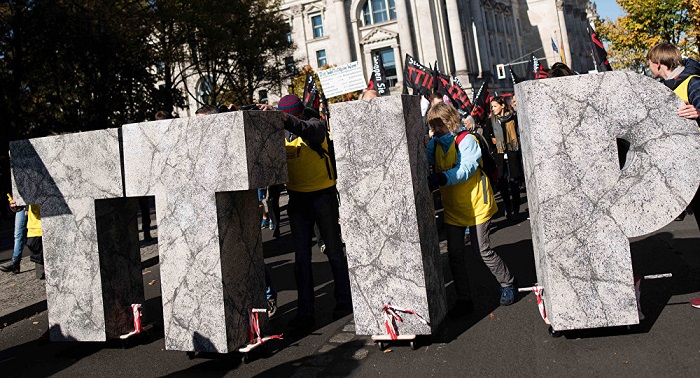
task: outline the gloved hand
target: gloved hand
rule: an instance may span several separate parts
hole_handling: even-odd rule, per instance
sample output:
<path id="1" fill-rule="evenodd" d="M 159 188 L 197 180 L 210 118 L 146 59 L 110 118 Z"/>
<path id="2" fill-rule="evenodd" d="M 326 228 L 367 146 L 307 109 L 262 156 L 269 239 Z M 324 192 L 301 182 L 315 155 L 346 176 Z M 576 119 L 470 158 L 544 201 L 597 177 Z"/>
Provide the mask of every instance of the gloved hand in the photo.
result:
<path id="1" fill-rule="evenodd" d="M 438 189 L 440 187 L 438 186 L 443 186 L 447 184 L 447 178 L 445 174 L 443 173 L 434 173 L 428 176 L 428 181 L 429 189 L 431 192 Z"/>

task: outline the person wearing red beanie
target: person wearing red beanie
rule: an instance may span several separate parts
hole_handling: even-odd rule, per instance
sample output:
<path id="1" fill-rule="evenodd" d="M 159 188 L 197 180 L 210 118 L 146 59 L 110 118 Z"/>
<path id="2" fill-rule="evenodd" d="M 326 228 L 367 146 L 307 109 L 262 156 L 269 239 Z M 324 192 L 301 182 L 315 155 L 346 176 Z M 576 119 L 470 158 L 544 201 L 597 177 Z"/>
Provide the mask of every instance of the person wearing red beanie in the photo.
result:
<path id="1" fill-rule="evenodd" d="M 289 327 L 299 329 L 307 329 L 315 325 L 314 310 L 314 287 L 312 275 L 311 250 L 314 224 L 317 224 L 326 247 L 324 252 L 328 257 L 335 284 L 334 296 L 336 301 L 333 318 L 338 319 L 352 312 L 350 285 L 347 261 L 340 236 L 338 192 L 335 185 L 336 179 L 335 164 L 328 130 L 324 122 L 316 117 L 303 120 L 306 108 L 298 97 L 290 94 L 283 97 L 278 104 L 278 110 L 283 113 L 289 179 L 287 186 L 289 196 L 288 213 L 295 253 L 295 274 L 298 296 L 298 314 L 290 321 Z M 263 110 L 274 110 L 270 105 L 258 105 Z"/>

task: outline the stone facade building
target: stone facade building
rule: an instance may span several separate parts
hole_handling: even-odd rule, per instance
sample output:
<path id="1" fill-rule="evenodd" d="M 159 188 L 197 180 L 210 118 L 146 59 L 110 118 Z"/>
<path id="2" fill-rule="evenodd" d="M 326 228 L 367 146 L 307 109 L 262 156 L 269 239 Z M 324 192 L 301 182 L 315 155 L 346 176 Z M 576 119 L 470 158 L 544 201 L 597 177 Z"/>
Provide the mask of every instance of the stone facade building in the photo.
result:
<path id="1" fill-rule="evenodd" d="M 490 87 L 499 90 L 513 90 L 509 79 L 497 80 L 496 65 L 523 62 L 533 53 L 549 66 L 561 59 L 559 53 L 553 51 L 552 40 L 563 50 L 566 62 L 577 72 L 586 72 L 594 68 L 586 25 L 598 17 L 594 3 L 587 0 L 283 0 L 280 11 L 291 26 L 290 38 L 297 46 L 294 58 L 317 69 L 327 63 L 341 65 L 359 60 L 369 78 L 373 53 L 382 55 L 390 85 L 402 85 L 402 73 L 405 56 L 409 54 L 425 65 L 437 66 L 442 72 L 455 73 L 465 85 L 479 86 L 484 80 L 490 80 Z M 515 73 L 525 75 L 525 64 L 514 64 Z"/>
<path id="2" fill-rule="evenodd" d="M 371 74 L 373 53 L 381 55 L 392 93 L 400 93 L 403 85 L 403 68 L 407 53 L 426 66 L 437 67 L 443 73 L 455 74 L 466 88 L 477 88 L 486 80 L 493 92 L 513 92 L 511 78 L 498 79 L 495 68 L 499 64 L 510 64 L 517 76 L 525 76 L 527 58 L 533 53 L 546 68 L 563 59 L 573 70 L 583 73 L 595 69 L 586 26 L 598 18 L 595 3 L 588 0 L 283 0 L 279 11 L 290 26 L 288 37 L 296 46 L 294 55 L 284 59 L 290 70 L 307 65 L 316 70 L 326 64 L 339 65 L 359 61 L 368 79 Z M 206 95 L 205 82 L 200 78 L 193 77 L 188 80 L 188 86 L 193 89 L 189 97 Z M 283 95 L 279 87 L 259 89 L 255 96 L 273 102 Z M 200 103 L 190 97 L 187 113 L 192 116 Z M 562 53 L 554 51 L 553 42 Z"/>

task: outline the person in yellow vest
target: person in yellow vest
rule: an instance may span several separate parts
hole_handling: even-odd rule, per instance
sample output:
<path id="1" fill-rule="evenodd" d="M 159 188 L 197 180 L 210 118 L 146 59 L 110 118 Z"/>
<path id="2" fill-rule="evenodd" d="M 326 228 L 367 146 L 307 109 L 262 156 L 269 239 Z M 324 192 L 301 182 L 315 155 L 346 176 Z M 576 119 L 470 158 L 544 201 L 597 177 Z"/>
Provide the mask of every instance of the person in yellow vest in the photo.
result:
<path id="1" fill-rule="evenodd" d="M 663 42 L 652 47 L 647 54 L 649 69 L 654 77 L 662 79 L 664 84 L 675 92 L 674 93 L 687 104 L 681 107 L 678 112 L 679 116 L 690 119 L 697 119 L 700 126 L 700 114 L 698 111 L 700 108 L 700 64 L 691 58 L 683 59 L 678 49 L 670 43 Z M 700 186 L 691 202 L 690 207 L 693 211 L 699 230 L 700 228 Z M 700 308 L 700 298 L 695 298 L 691 300 L 691 305 L 696 308 Z"/>
<path id="2" fill-rule="evenodd" d="M 435 167 L 435 173 L 431 174 L 428 179 L 431 190 L 439 186 L 444 212 L 444 219 L 448 250 L 448 258 L 457 294 L 457 301 L 450 315 L 462 316 L 472 309 L 471 291 L 467 274 L 464 244 L 465 231 L 468 226 L 472 247 L 479 252 L 483 260 L 501 286 L 500 305 L 511 305 L 515 300 L 514 278 L 503 261 L 490 246 L 490 233 L 491 218 L 498 211 L 490 181 L 481 168 L 481 150 L 475 134 L 466 135 L 457 146 L 456 138 L 458 134 L 465 131 L 461 124 L 458 111 L 451 105 L 444 103 L 437 103 L 430 108 L 427 115 L 428 125 L 434 136 L 428 143 L 427 152 L 429 163 Z"/>
<path id="3" fill-rule="evenodd" d="M 43 250 L 40 205 L 34 204 L 29 205 L 25 210 L 24 207 L 17 206 L 14 200 L 10 200 L 10 208 L 13 212 L 24 211 L 26 212 L 27 218 L 27 224 L 26 245 L 31 251 L 30 261 L 43 265 Z M 17 261 L 17 271 L 19 271 L 19 261 Z M 43 273 L 40 278 L 44 278 Z M 21 260 L 21 253 L 19 257 Z"/>
<path id="4" fill-rule="evenodd" d="M 303 329 L 315 326 L 314 309 L 314 289 L 312 273 L 311 253 L 314 224 L 317 224 L 326 247 L 324 252 L 328 257 L 335 284 L 334 294 L 336 305 L 333 311 L 333 318 L 338 319 L 352 312 L 352 307 L 348 267 L 340 234 L 338 193 L 336 187 L 336 175 L 333 158 L 329 149 L 329 132 L 324 122 L 317 118 L 305 115 L 305 108 L 298 96 L 290 94 L 281 98 L 278 104 L 278 110 L 282 113 L 286 137 L 285 141 L 288 169 L 287 191 L 289 196 L 288 213 L 295 253 L 295 274 L 298 296 L 298 310 L 296 316 L 289 323 L 290 328 Z M 272 106 L 260 104 L 259 109 L 272 110 Z"/>

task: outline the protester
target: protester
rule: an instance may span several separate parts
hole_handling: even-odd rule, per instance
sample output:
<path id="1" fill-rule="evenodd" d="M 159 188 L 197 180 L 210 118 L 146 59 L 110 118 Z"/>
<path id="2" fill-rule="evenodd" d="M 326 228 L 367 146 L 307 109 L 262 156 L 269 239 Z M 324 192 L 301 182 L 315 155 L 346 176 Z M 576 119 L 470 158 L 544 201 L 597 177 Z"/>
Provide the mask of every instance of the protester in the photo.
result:
<path id="1" fill-rule="evenodd" d="M 271 225 L 274 225 L 273 237 L 276 238 L 280 236 L 280 209 L 279 200 L 281 193 L 284 189 L 284 184 L 279 184 L 275 185 L 271 185 L 268 187 L 266 203 L 267 203 L 268 213 Z"/>
<path id="2" fill-rule="evenodd" d="M 0 270 L 4 272 L 11 272 L 17 275 L 20 271 L 21 260 L 27 232 L 27 220 L 28 216 L 24 206 L 17 206 L 14 200 L 8 195 L 10 207 L 15 213 L 14 236 L 14 251 L 11 260 L 7 264 L 0 266 Z"/>
<path id="3" fill-rule="evenodd" d="M 258 188 L 257 192 L 258 194 L 259 208 L 261 209 L 262 217 L 261 226 L 261 230 L 269 227 L 270 231 L 275 229 L 275 224 L 270 218 L 269 220 L 267 204 L 265 200 L 267 193 L 267 188 Z"/>
<path id="4" fill-rule="evenodd" d="M 520 147 L 517 118 L 509 109 L 504 98 L 496 95 L 491 101 L 491 117 L 485 128 L 485 135 L 487 140 L 491 140 L 494 159 L 498 167 L 499 178 L 498 176 L 497 186 L 505 205 L 505 211 L 507 219 L 513 219 L 518 216 L 520 205 L 520 185 L 524 177 Z"/>
<path id="5" fill-rule="evenodd" d="M 457 294 L 457 301 L 451 313 L 458 316 L 472 309 L 471 291 L 467 274 L 464 247 L 465 228 L 469 226 L 472 247 L 479 252 L 483 260 L 501 286 L 500 305 L 511 305 L 514 301 L 514 279 L 502 260 L 491 247 L 489 234 L 492 216 L 498 212 L 490 182 L 480 167 L 481 151 L 475 135 L 466 135 L 457 146 L 457 134 L 463 131 L 459 121 L 459 114 L 453 106 L 442 103 L 433 105 L 428 113 L 428 123 L 435 136 L 428 144 L 427 153 L 429 163 L 435 166 L 435 173 L 431 174 L 428 179 L 431 190 L 439 186 L 444 208 L 444 218 L 448 250 L 448 258 Z"/>
<path id="6" fill-rule="evenodd" d="M 678 109 L 678 115 L 685 118 L 698 120 L 699 125 L 700 121 L 698 110 L 700 109 L 700 75 L 700 64 L 691 58 L 683 59 L 678 49 L 670 43 L 663 42 L 654 46 L 647 54 L 649 69 L 654 77 L 658 79 L 662 79 L 664 84 L 675 92 L 674 93 L 687 104 Z M 700 186 L 692 200 L 691 199 L 690 207 L 693 211 L 699 230 L 700 228 Z M 691 305 L 696 308 L 700 308 L 700 297 L 691 300 Z"/>
<path id="7" fill-rule="evenodd" d="M 327 128 L 323 121 L 317 118 L 309 118 L 310 112 L 304 117 L 305 109 L 300 99 L 295 95 L 286 95 L 279 102 L 277 110 L 281 111 L 287 136 L 285 140 L 287 151 L 289 180 L 287 186 L 289 197 L 288 212 L 295 252 L 295 274 L 298 296 L 298 314 L 290 321 L 289 326 L 298 329 L 305 329 L 315 325 L 314 310 L 314 289 L 312 273 L 311 252 L 314 222 L 318 225 L 326 246 L 325 253 L 328 257 L 335 284 L 334 294 L 336 303 L 332 318 L 337 319 L 352 312 L 349 276 L 346 257 L 343 250 L 340 234 L 338 193 L 336 189 L 334 165 L 329 152 L 329 141 Z M 258 104 L 259 109 L 274 110 L 270 105 Z"/>
<path id="8" fill-rule="evenodd" d="M 551 69 L 550 70 L 547 74 L 547 78 L 560 77 L 566 76 L 575 75 L 575 72 L 569 68 L 566 64 L 559 62 L 553 64 Z"/>
<path id="9" fill-rule="evenodd" d="M 215 114 L 219 113 L 219 109 L 216 106 L 212 105 L 205 105 L 196 110 L 195 114 L 196 116 L 209 115 Z"/>
<path id="10" fill-rule="evenodd" d="M 361 97 L 361 100 L 369 101 L 370 99 L 379 97 L 379 95 L 378 91 L 371 89 L 364 92 Z"/>

